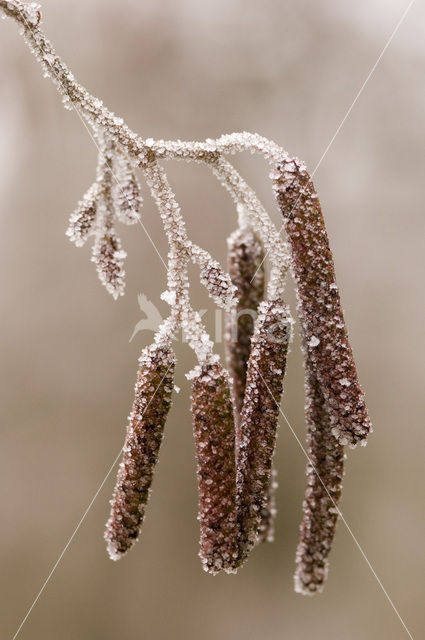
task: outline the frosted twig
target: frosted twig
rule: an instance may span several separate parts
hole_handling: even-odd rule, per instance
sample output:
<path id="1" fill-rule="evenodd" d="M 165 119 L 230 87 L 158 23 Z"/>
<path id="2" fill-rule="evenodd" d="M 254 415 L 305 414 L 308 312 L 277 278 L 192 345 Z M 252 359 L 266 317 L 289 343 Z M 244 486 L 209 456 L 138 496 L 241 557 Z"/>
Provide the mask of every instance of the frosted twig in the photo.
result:
<path id="1" fill-rule="evenodd" d="M 0 0 L 0 12 L 18 22 L 27 45 L 60 92 L 65 108 L 75 108 L 91 129 L 99 147 L 97 177 L 71 216 L 67 234 L 78 247 L 94 235 L 93 258 L 101 281 L 115 298 L 124 293 L 123 251 L 115 228 L 118 221 L 131 224 L 137 220 L 142 202 L 136 169 L 141 169 L 160 213 L 169 246 L 166 290 L 161 294 L 172 310 L 155 334 L 153 344 L 142 352 L 136 395 L 106 534 L 111 557 L 118 557 L 132 545 L 140 530 L 170 399 L 174 358 L 169 344 L 180 326 L 200 363 L 188 376 L 193 380 L 192 404 L 197 455 L 201 532 L 201 557 L 205 568 L 213 574 L 222 568 L 230 572 L 243 563 L 256 541 L 272 536 L 274 508 L 271 496 L 274 485 L 272 465 L 279 402 L 286 362 L 291 319 L 283 298 L 286 276 L 289 266 L 295 277 L 305 360 L 307 440 L 311 456 L 300 541 L 297 552 L 296 590 L 311 593 L 322 589 L 337 518 L 335 506 L 340 499 L 344 445 L 363 444 L 371 428 L 344 321 L 326 230 L 320 204 L 309 174 L 301 161 L 291 157 L 277 144 L 257 134 L 248 132 L 234 133 L 201 142 L 143 139 L 78 83 L 40 28 L 40 6 L 35 3 L 26 4 L 18 0 Z M 233 199 L 238 215 L 239 231 L 231 237 L 230 250 L 234 252 L 228 275 L 210 254 L 190 241 L 181 211 L 160 161 L 168 159 L 193 161 L 207 164 Z M 229 312 L 238 304 L 259 308 L 254 333 L 248 325 L 240 345 L 227 345 L 234 382 L 234 415 L 230 394 L 228 373 L 222 368 L 202 320 L 190 304 L 188 268 L 191 260 L 200 267 L 200 279 L 214 301 Z M 271 164 L 271 178 L 288 241 L 284 241 L 253 190 L 224 156 L 247 151 L 260 154 Z M 165 382 L 154 403 L 147 402 L 147 394 L 163 373 Z M 262 245 L 270 262 L 270 279 L 265 287 Z M 250 254 L 249 270 L 242 262 L 243 245 Z M 140 415 L 141 406 L 151 407 L 147 416 Z"/>

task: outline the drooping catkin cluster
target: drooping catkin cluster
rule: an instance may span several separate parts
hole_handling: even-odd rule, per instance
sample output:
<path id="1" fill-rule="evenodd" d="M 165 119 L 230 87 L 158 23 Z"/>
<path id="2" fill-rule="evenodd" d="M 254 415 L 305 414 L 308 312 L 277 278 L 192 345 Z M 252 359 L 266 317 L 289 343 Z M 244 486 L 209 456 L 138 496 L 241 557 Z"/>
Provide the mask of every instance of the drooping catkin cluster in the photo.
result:
<path id="1" fill-rule="evenodd" d="M 200 556 L 204 569 L 213 575 L 223 569 L 227 572 L 233 572 L 238 554 L 237 549 L 236 492 L 236 470 L 234 450 L 235 444 L 234 421 L 228 374 L 218 362 L 199 367 L 193 372 L 192 387 L 192 414 L 197 464 L 200 534 Z"/>
<path id="2" fill-rule="evenodd" d="M 84 245 L 90 234 L 95 237 L 92 253 L 92 261 L 95 263 L 99 278 L 102 283 L 115 299 L 124 294 L 125 280 L 124 261 L 126 254 L 121 245 L 121 241 L 116 232 L 115 223 L 120 222 L 127 225 L 137 223 L 142 200 L 139 184 L 130 158 L 123 150 L 119 148 L 101 132 L 97 132 L 99 151 L 97 178 L 71 215 L 67 235 L 78 247 Z"/>
<path id="3" fill-rule="evenodd" d="M 345 445 L 363 444 L 371 428 L 344 321 L 321 205 L 305 167 L 298 159 L 291 159 L 279 145 L 255 133 L 234 133 L 201 142 L 143 139 L 78 83 L 40 28 L 40 5 L 13 0 L 0 0 L 0 12 L 18 22 L 26 43 L 60 93 L 66 109 L 76 109 L 90 127 L 99 150 L 97 177 L 71 216 L 67 236 L 80 247 L 93 235 L 93 257 L 100 280 L 115 299 L 124 293 L 124 253 L 116 229 L 117 223 L 132 224 L 138 221 L 142 201 L 136 170 L 141 169 L 160 214 L 168 241 L 167 288 L 160 296 L 170 305 L 170 314 L 157 331 L 153 344 L 142 352 L 135 397 L 105 536 L 111 558 L 118 559 L 132 546 L 140 531 L 171 398 L 174 364 L 170 343 L 181 328 L 200 363 L 192 375 L 192 407 L 198 469 L 201 557 L 205 569 L 211 573 L 237 570 L 258 540 L 273 538 L 274 482 L 272 463 L 291 323 L 290 313 L 283 301 L 286 274 L 289 266 L 295 277 L 304 354 L 308 458 L 307 481 L 300 540 L 296 556 L 295 590 L 312 594 L 322 589 L 339 511 Z M 240 228 L 229 239 L 229 274 L 204 250 L 189 240 L 182 213 L 160 161 L 167 159 L 194 161 L 206 164 L 231 196 L 237 210 Z M 233 383 L 233 403 L 229 386 L 230 377 L 213 352 L 213 344 L 190 300 L 188 266 L 191 260 L 200 268 L 200 278 L 214 302 L 229 312 L 226 350 Z M 261 154 L 272 166 L 271 176 L 278 205 L 282 213 L 288 244 L 284 241 L 257 196 L 225 156 L 246 151 Z M 270 277 L 264 285 L 264 257 L 269 261 Z M 254 326 L 250 320 L 258 313 Z"/>
<path id="4" fill-rule="evenodd" d="M 111 503 L 111 513 L 106 526 L 105 537 L 110 557 L 116 560 L 126 553 L 137 540 L 143 521 L 148 500 L 154 471 L 158 458 L 165 422 L 171 403 L 175 362 L 174 354 L 168 345 L 159 346 L 155 344 L 144 349 L 139 360 L 140 367 L 135 388 L 135 398 L 129 418 L 123 452 L 123 458 L 119 468 L 116 485 Z"/>

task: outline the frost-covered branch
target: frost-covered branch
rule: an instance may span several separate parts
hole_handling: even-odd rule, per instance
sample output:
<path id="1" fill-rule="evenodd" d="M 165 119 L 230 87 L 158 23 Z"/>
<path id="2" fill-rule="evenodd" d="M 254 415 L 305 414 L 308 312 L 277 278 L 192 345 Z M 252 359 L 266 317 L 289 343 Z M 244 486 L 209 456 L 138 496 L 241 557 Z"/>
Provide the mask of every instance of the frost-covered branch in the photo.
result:
<path id="1" fill-rule="evenodd" d="M 118 225 L 141 222 L 142 199 L 136 170 L 141 170 L 158 209 L 169 246 L 166 289 L 161 296 L 170 306 L 170 313 L 139 360 L 140 369 L 106 535 L 110 556 L 116 559 L 128 551 L 140 533 L 171 397 L 175 359 L 170 343 L 181 327 L 199 362 L 188 376 L 192 381 L 192 413 L 197 456 L 201 558 L 205 569 L 211 573 L 236 571 L 259 540 L 272 539 L 274 474 L 272 463 L 292 320 L 283 298 L 287 272 L 290 268 L 295 280 L 304 356 L 309 459 L 303 521 L 297 555 L 296 590 L 307 594 L 321 590 L 327 574 L 328 558 L 337 521 L 343 471 L 344 447 L 364 443 L 371 426 L 358 378 L 340 301 L 333 262 L 320 203 L 307 169 L 299 159 L 291 157 L 277 144 L 253 132 L 234 133 L 201 142 L 143 139 L 78 83 L 42 31 L 40 5 L 13 0 L 0 0 L 0 12 L 16 21 L 27 44 L 59 92 L 66 108 L 77 110 L 91 128 L 99 153 L 95 179 L 71 216 L 67 235 L 79 247 L 93 237 L 93 257 L 100 280 L 115 299 L 125 292 L 124 252 L 117 231 Z M 190 240 L 183 216 L 161 160 L 183 160 L 206 163 L 231 196 L 237 213 L 238 227 L 229 239 L 229 275 L 207 251 Z M 200 279 L 213 301 L 227 311 L 226 349 L 233 380 L 222 366 L 200 317 L 191 305 L 188 267 L 192 260 L 200 269 Z M 257 196 L 225 156 L 246 152 L 261 154 L 271 166 L 270 178 L 284 222 L 278 231 Z M 264 259 L 270 266 L 269 280 L 265 285 Z M 249 323 L 239 317 L 245 311 L 254 313 Z"/>

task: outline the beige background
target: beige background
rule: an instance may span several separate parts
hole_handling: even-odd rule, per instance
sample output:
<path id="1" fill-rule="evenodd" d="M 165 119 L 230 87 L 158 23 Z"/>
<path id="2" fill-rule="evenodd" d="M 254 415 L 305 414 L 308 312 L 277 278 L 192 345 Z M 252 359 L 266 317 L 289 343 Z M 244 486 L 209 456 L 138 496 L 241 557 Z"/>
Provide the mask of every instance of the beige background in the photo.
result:
<path id="1" fill-rule="evenodd" d="M 158 298 L 165 285 L 164 267 L 140 227 L 121 229 L 129 253 L 127 295 L 115 303 L 98 283 L 87 248 L 76 250 L 64 235 L 68 214 L 94 177 L 96 150 L 76 114 L 64 111 L 51 83 L 45 80 L 18 35 L 16 24 L 0 22 L 0 122 L 1 458 L 1 547 L 0 636 L 11 638 L 94 495 L 121 446 L 132 395 L 138 352 L 152 337 L 144 332 L 128 343 L 133 327 L 141 317 L 136 294 L 143 291 L 164 314 L 167 306 Z M 368 448 L 350 453 L 342 505 L 345 517 L 414 637 L 419 638 L 424 625 L 423 381 L 425 148 L 425 51 L 423 42 L 424 4 L 415 3 L 314 177 L 326 218 L 350 334 L 375 429 Z M 314 168 L 404 10 L 408 1 L 361 0 L 354 2 L 251 0 L 120 0 L 44 0 L 45 29 L 79 80 L 145 136 L 190 139 L 245 129 L 269 136 Z M 203 573 L 197 556 L 196 485 L 186 372 L 195 362 L 187 346 L 179 344 L 176 382 L 181 388 L 172 408 L 147 520 L 140 542 L 127 558 L 116 564 L 108 561 L 102 536 L 115 474 L 110 475 L 22 630 L 21 639 L 108 640 L 137 638 L 193 640 L 242 639 L 398 640 L 408 637 L 343 523 L 338 527 L 327 590 L 317 598 L 303 598 L 292 591 L 293 564 L 304 488 L 305 459 L 293 435 L 282 420 L 276 457 L 280 481 L 276 543 L 257 549 L 240 575 L 211 577 Z M 227 196 L 203 166 L 169 164 L 169 174 L 193 237 L 225 262 L 225 238 L 235 226 L 235 216 Z M 302 370 L 297 340 L 292 351 L 282 407 L 297 434 L 304 439 Z M 264 164 L 249 156 L 237 162 L 279 223 Z M 162 255 L 167 253 L 159 219 L 145 188 L 144 224 Z M 208 304 L 198 283 L 193 294 L 198 308 Z M 209 305 L 207 322 L 212 329 L 215 311 Z"/>

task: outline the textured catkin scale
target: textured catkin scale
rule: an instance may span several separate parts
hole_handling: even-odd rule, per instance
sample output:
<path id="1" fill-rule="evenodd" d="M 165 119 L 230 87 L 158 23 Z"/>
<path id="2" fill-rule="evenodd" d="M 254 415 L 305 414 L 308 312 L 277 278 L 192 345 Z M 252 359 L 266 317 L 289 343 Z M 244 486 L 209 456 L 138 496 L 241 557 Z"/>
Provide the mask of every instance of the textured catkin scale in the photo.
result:
<path id="1" fill-rule="evenodd" d="M 340 443 L 354 445 L 366 438 L 371 428 L 363 393 L 360 386 L 343 316 L 338 288 L 335 279 L 334 266 L 320 204 L 309 175 L 299 161 L 293 160 L 276 166 L 272 175 L 276 197 L 283 216 L 292 254 L 292 265 L 297 287 L 299 316 L 305 345 L 321 386 L 330 416 L 333 433 Z"/>
<path id="2" fill-rule="evenodd" d="M 93 229 L 97 212 L 97 205 L 99 185 L 95 182 L 87 192 L 70 217 L 69 224 L 66 234 L 77 247 L 83 246 Z"/>
<path id="3" fill-rule="evenodd" d="M 307 484 L 303 504 L 303 518 L 300 528 L 300 538 L 296 554 L 295 590 L 300 593 L 310 595 L 322 591 L 328 572 L 328 558 L 331 548 L 338 518 L 338 504 L 341 496 L 344 467 L 344 450 L 332 434 L 329 416 L 319 382 L 316 377 L 307 354 L 305 359 L 306 381 L 306 397 L 307 451 L 309 459 L 306 472 Z"/>
<path id="4" fill-rule="evenodd" d="M 110 558 L 116 560 L 126 553 L 137 540 L 143 521 L 146 506 L 149 497 L 153 474 L 158 458 L 165 422 L 171 403 L 171 399 L 175 361 L 173 352 L 166 346 L 152 345 L 144 349 L 139 360 L 140 366 L 135 391 L 135 397 L 127 428 L 123 457 L 118 473 L 117 480 L 111 504 L 111 513 L 106 526 L 105 537 Z"/>
<path id="5" fill-rule="evenodd" d="M 120 241 L 112 228 L 97 236 L 93 249 L 93 254 L 91 260 L 95 263 L 98 275 L 101 282 L 115 299 L 124 294 L 125 280 L 125 272 L 123 268 L 123 261 L 126 256 L 126 252 L 122 250 Z"/>
<path id="6" fill-rule="evenodd" d="M 275 447 L 280 401 L 282 392 L 290 334 L 290 320 L 289 309 L 280 301 L 269 301 L 261 303 L 252 341 L 252 346 L 248 366 L 246 390 L 241 418 L 241 437 L 237 460 L 237 502 L 239 537 L 239 555 L 238 564 L 242 563 L 258 540 L 263 512 L 269 509 L 272 461 Z"/>
<path id="7" fill-rule="evenodd" d="M 256 234 L 249 229 L 239 228 L 231 234 L 228 240 L 228 271 L 233 284 L 237 289 L 238 304 L 233 311 L 226 314 L 226 354 L 229 371 L 233 381 L 232 388 L 232 395 L 235 411 L 236 437 L 238 442 L 238 429 L 245 391 L 247 367 L 251 346 L 251 340 L 254 329 L 254 322 L 259 304 L 263 300 L 265 283 L 264 254 L 262 245 Z"/>
<path id="8" fill-rule="evenodd" d="M 236 491 L 235 447 L 234 422 L 228 375 L 219 362 L 201 366 L 195 372 L 192 382 L 192 412 L 197 464 L 200 534 L 200 556 L 204 570 L 214 575 L 221 570 L 233 573 L 237 552 Z"/>
<path id="9" fill-rule="evenodd" d="M 276 508 L 276 490 L 278 486 L 277 479 L 277 471 L 272 467 L 270 480 L 267 492 L 267 498 L 266 505 L 261 510 L 261 516 L 259 525 L 257 542 L 260 543 L 265 542 L 274 543 Z"/>

